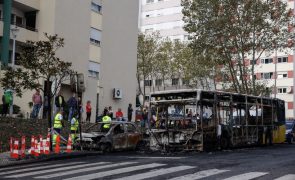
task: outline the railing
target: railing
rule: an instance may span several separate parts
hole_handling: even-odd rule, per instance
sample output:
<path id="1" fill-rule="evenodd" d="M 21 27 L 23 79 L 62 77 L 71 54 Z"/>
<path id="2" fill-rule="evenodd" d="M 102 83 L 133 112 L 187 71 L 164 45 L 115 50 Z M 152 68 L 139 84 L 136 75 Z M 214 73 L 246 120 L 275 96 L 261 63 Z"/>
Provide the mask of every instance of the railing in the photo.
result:
<path id="1" fill-rule="evenodd" d="M 11 25 L 15 25 L 15 26 L 23 28 L 31 31 L 38 32 L 38 29 L 36 29 L 33 27 L 27 26 L 23 24 L 20 24 L 15 22 L 11 22 Z M 3 21 L 3 18 L 0 18 L 0 21 Z"/>

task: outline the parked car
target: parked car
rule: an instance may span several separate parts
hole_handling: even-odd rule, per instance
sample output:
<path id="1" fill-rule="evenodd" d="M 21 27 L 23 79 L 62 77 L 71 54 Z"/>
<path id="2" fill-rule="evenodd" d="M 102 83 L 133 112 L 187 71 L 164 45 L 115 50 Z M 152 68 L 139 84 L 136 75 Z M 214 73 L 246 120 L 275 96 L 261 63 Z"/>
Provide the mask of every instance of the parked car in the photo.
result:
<path id="1" fill-rule="evenodd" d="M 142 135 L 134 123 L 130 122 L 122 121 L 112 121 L 108 129 L 104 128 L 105 123 L 101 122 L 96 123 L 88 128 L 85 132 L 82 132 L 82 145 L 83 149 L 92 150 L 99 150 L 105 152 L 111 152 L 111 151 L 132 149 L 133 150 L 142 146 L 143 141 Z M 78 146 L 80 140 L 78 137 L 76 145 Z"/>
<path id="2" fill-rule="evenodd" d="M 290 144 L 292 144 L 295 140 L 295 121 L 286 121 L 286 141 Z"/>

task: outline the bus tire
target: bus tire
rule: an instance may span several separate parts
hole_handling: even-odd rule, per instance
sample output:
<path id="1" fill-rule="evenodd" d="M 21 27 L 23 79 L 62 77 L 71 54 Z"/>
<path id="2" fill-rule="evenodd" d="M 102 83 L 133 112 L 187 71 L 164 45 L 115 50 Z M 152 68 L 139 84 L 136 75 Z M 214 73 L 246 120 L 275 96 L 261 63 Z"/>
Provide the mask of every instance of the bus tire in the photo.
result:
<path id="1" fill-rule="evenodd" d="M 222 150 L 230 148 L 229 147 L 229 139 L 225 137 L 222 137 L 220 141 L 220 147 Z"/>

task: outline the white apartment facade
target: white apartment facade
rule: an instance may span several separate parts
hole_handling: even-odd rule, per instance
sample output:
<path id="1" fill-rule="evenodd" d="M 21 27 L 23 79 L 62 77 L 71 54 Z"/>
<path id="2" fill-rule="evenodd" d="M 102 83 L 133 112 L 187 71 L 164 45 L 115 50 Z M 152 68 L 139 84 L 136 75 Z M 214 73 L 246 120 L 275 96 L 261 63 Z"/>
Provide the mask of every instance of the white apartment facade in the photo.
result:
<path id="1" fill-rule="evenodd" d="M 117 9 L 114 1 L 110 0 L 14 0 L 12 3 L 12 22 L 11 28 L 16 26 L 19 30 L 16 39 L 16 55 L 20 51 L 19 46 L 25 43 L 27 40 L 36 41 L 44 39 L 44 32 L 51 34 L 56 34 L 65 39 L 65 46 L 58 51 L 57 55 L 62 60 L 67 61 L 72 63 L 72 68 L 79 73 L 84 75 L 85 91 L 81 94 L 83 102 L 84 112 L 86 103 L 90 99 L 92 106 L 92 112 L 91 121 L 94 122 L 96 118 L 96 114 L 102 113 L 102 107 L 107 106 L 121 107 L 126 106 L 123 112 L 127 112 L 128 103 L 135 104 L 136 87 L 128 85 L 136 82 L 136 65 L 137 29 L 138 25 L 137 16 L 133 16 L 138 13 L 138 4 L 137 0 L 123 0 L 125 5 L 133 8 L 126 12 Z M 121 67 L 117 66 L 117 62 L 122 62 L 134 65 L 134 72 L 132 71 L 125 76 L 125 84 L 118 86 L 124 91 L 134 95 L 135 97 L 126 95 L 114 100 L 113 96 L 109 96 L 117 86 L 109 84 L 112 81 L 121 81 L 110 75 L 104 72 L 109 71 L 114 71 L 121 73 L 128 71 L 128 67 Z M 21 98 L 14 96 L 14 103 L 21 107 L 22 113 L 26 116 L 31 110 L 28 103 L 32 101 L 31 97 L 34 91 L 26 91 Z M 130 31 L 130 35 L 125 36 L 131 40 L 122 42 L 114 37 L 121 32 L 117 31 L 123 28 L 125 31 Z M 72 93 L 68 82 L 62 85 L 61 91 L 67 101 Z M 118 46 L 110 47 L 109 42 L 121 45 L 122 43 L 129 48 L 129 53 L 122 53 L 122 48 Z M 117 18 L 118 14 L 122 15 L 121 20 L 126 22 L 127 24 L 118 23 Z M 3 36 L 3 22 L 0 20 L 0 36 Z M 0 11 L 1 19 L 3 16 L 3 7 L 0 3 Z M 120 54 L 120 58 L 111 55 L 113 54 Z M 12 52 L 12 41 L 9 48 Z M 1 94 L 3 94 L 1 87 Z"/>
<path id="2" fill-rule="evenodd" d="M 295 117 L 293 98 L 294 97 L 293 68 L 294 61 L 293 58 L 293 51 L 289 50 L 288 52 L 280 52 L 264 53 L 256 63 L 255 70 L 257 80 L 266 81 L 269 87 L 273 87 L 273 92 L 277 92 L 271 96 L 282 99 L 287 103 L 285 104 L 286 110 L 286 117 L 291 119 Z M 144 33 L 150 33 L 154 31 L 159 31 L 161 37 L 167 37 L 173 40 L 177 39 L 183 41 L 187 40 L 188 35 L 183 29 L 184 22 L 182 20 L 183 15 L 182 14 L 181 0 L 141 0 L 140 27 L 140 31 Z M 147 94 L 152 91 L 163 90 L 162 83 L 157 83 L 156 79 L 150 79 L 140 83 L 142 88 L 144 82 L 147 86 Z M 187 88 L 183 80 L 178 78 L 173 80 L 167 80 L 166 84 L 168 84 L 167 89 L 174 89 Z M 294 0 L 285 0 L 288 4 L 288 8 L 294 9 Z M 276 82 L 276 91 L 275 88 L 275 80 Z"/>

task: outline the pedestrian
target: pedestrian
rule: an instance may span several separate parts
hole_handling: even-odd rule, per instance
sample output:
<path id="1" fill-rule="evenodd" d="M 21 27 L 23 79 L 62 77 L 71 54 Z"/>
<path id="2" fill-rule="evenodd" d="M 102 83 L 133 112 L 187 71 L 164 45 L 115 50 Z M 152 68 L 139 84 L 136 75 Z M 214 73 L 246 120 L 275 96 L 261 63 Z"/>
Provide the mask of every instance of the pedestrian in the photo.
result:
<path id="1" fill-rule="evenodd" d="M 56 110 L 57 112 L 62 111 L 64 111 L 65 103 L 64 97 L 62 95 L 60 91 L 58 94 L 58 96 L 56 96 L 55 101 Z"/>
<path id="2" fill-rule="evenodd" d="M 104 116 L 108 115 L 108 108 L 106 106 L 103 111 L 103 116 Z"/>
<path id="3" fill-rule="evenodd" d="M 128 120 L 130 123 L 132 119 L 133 107 L 132 109 L 132 104 L 130 103 L 128 107 Z"/>
<path id="4" fill-rule="evenodd" d="M 112 106 L 109 106 L 108 111 L 108 115 L 112 120 L 113 118 L 113 113 Z"/>
<path id="5" fill-rule="evenodd" d="M 118 121 L 122 121 L 123 119 L 123 111 L 122 113 L 121 108 L 118 108 L 118 111 L 116 113 L 116 120 Z"/>
<path id="6" fill-rule="evenodd" d="M 142 117 L 141 127 L 144 128 L 146 126 L 148 119 L 148 113 L 146 108 L 143 108 L 143 112 Z"/>
<path id="7" fill-rule="evenodd" d="M 91 109 L 92 111 L 91 105 L 91 101 L 88 100 L 86 106 L 86 117 L 87 115 L 86 119 L 86 123 L 87 121 L 90 122 L 91 114 Z"/>
<path id="8" fill-rule="evenodd" d="M 82 97 L 78 97 L 78 106 L 79 110 L 78 113 L 78 117 L 81 121 L 82 118 L 81 116 L 83 113 L 83 104 L 81 98 Z"/>
<path id="9" fill-rule="evenodd" d="M 54 120 L 54 124 L 53 129 L 54 127 L 53 141 L 53 145 L 57 144 L 56 143 L 57 134 L 58 135 L 60 135 L 63 127 L 64 127 L 63 118 L 63 112 L 61 109 L 55 116 Z"/>
<path id="10" fill-rule="evenodd" d="M 8 97 L 9 99 L 8 95 L 6 95 L 5 91 L 2 97 L 2 113 L 1 111 L 2 117 L 3 117 L 7 115 L 8 113 L 9 105 L 9 101 Z"/>
<path id="11" fill-rule="evenodd" d="M 78 117 L 78 113 L 79 112 L 75 111 L 71 120 L 71 136 L 73 144 L 74 144 L 77 137 L 77 135 L 79 127 L 79 122 L 77 118 Z"/>
<path id="12" fill-rule="evenodd" d="M 42 96 L 40 94 L 40 90 L 38 89 L 35 90 L 37 91 L 33 94 L 32 99 L 33 105 L 33 109 L 31 117 L 35 119 L 36 118 L 38 117 L 40 109 L 42 105 Z"/>
<path id="13" fill-rule="evenodd" d="M 74 112 L 78 111 L 77 110 L 77 103 L 78 103 L 75 96 L 75 93 L 73 93 L 72 97 L 68 100 L 67 104 L 69 108 L 68 121 L 70 122 L 73 116 Z"/>
<path id="14" fill-rule="evenodd" d="M 103 124 L 102 131 L 104 132 L 108 132 L 110 128 L 111 122 L 112 119 L 107 115 L 106 115 L 104 116 L 103 116 L 102 120 Z"/>

